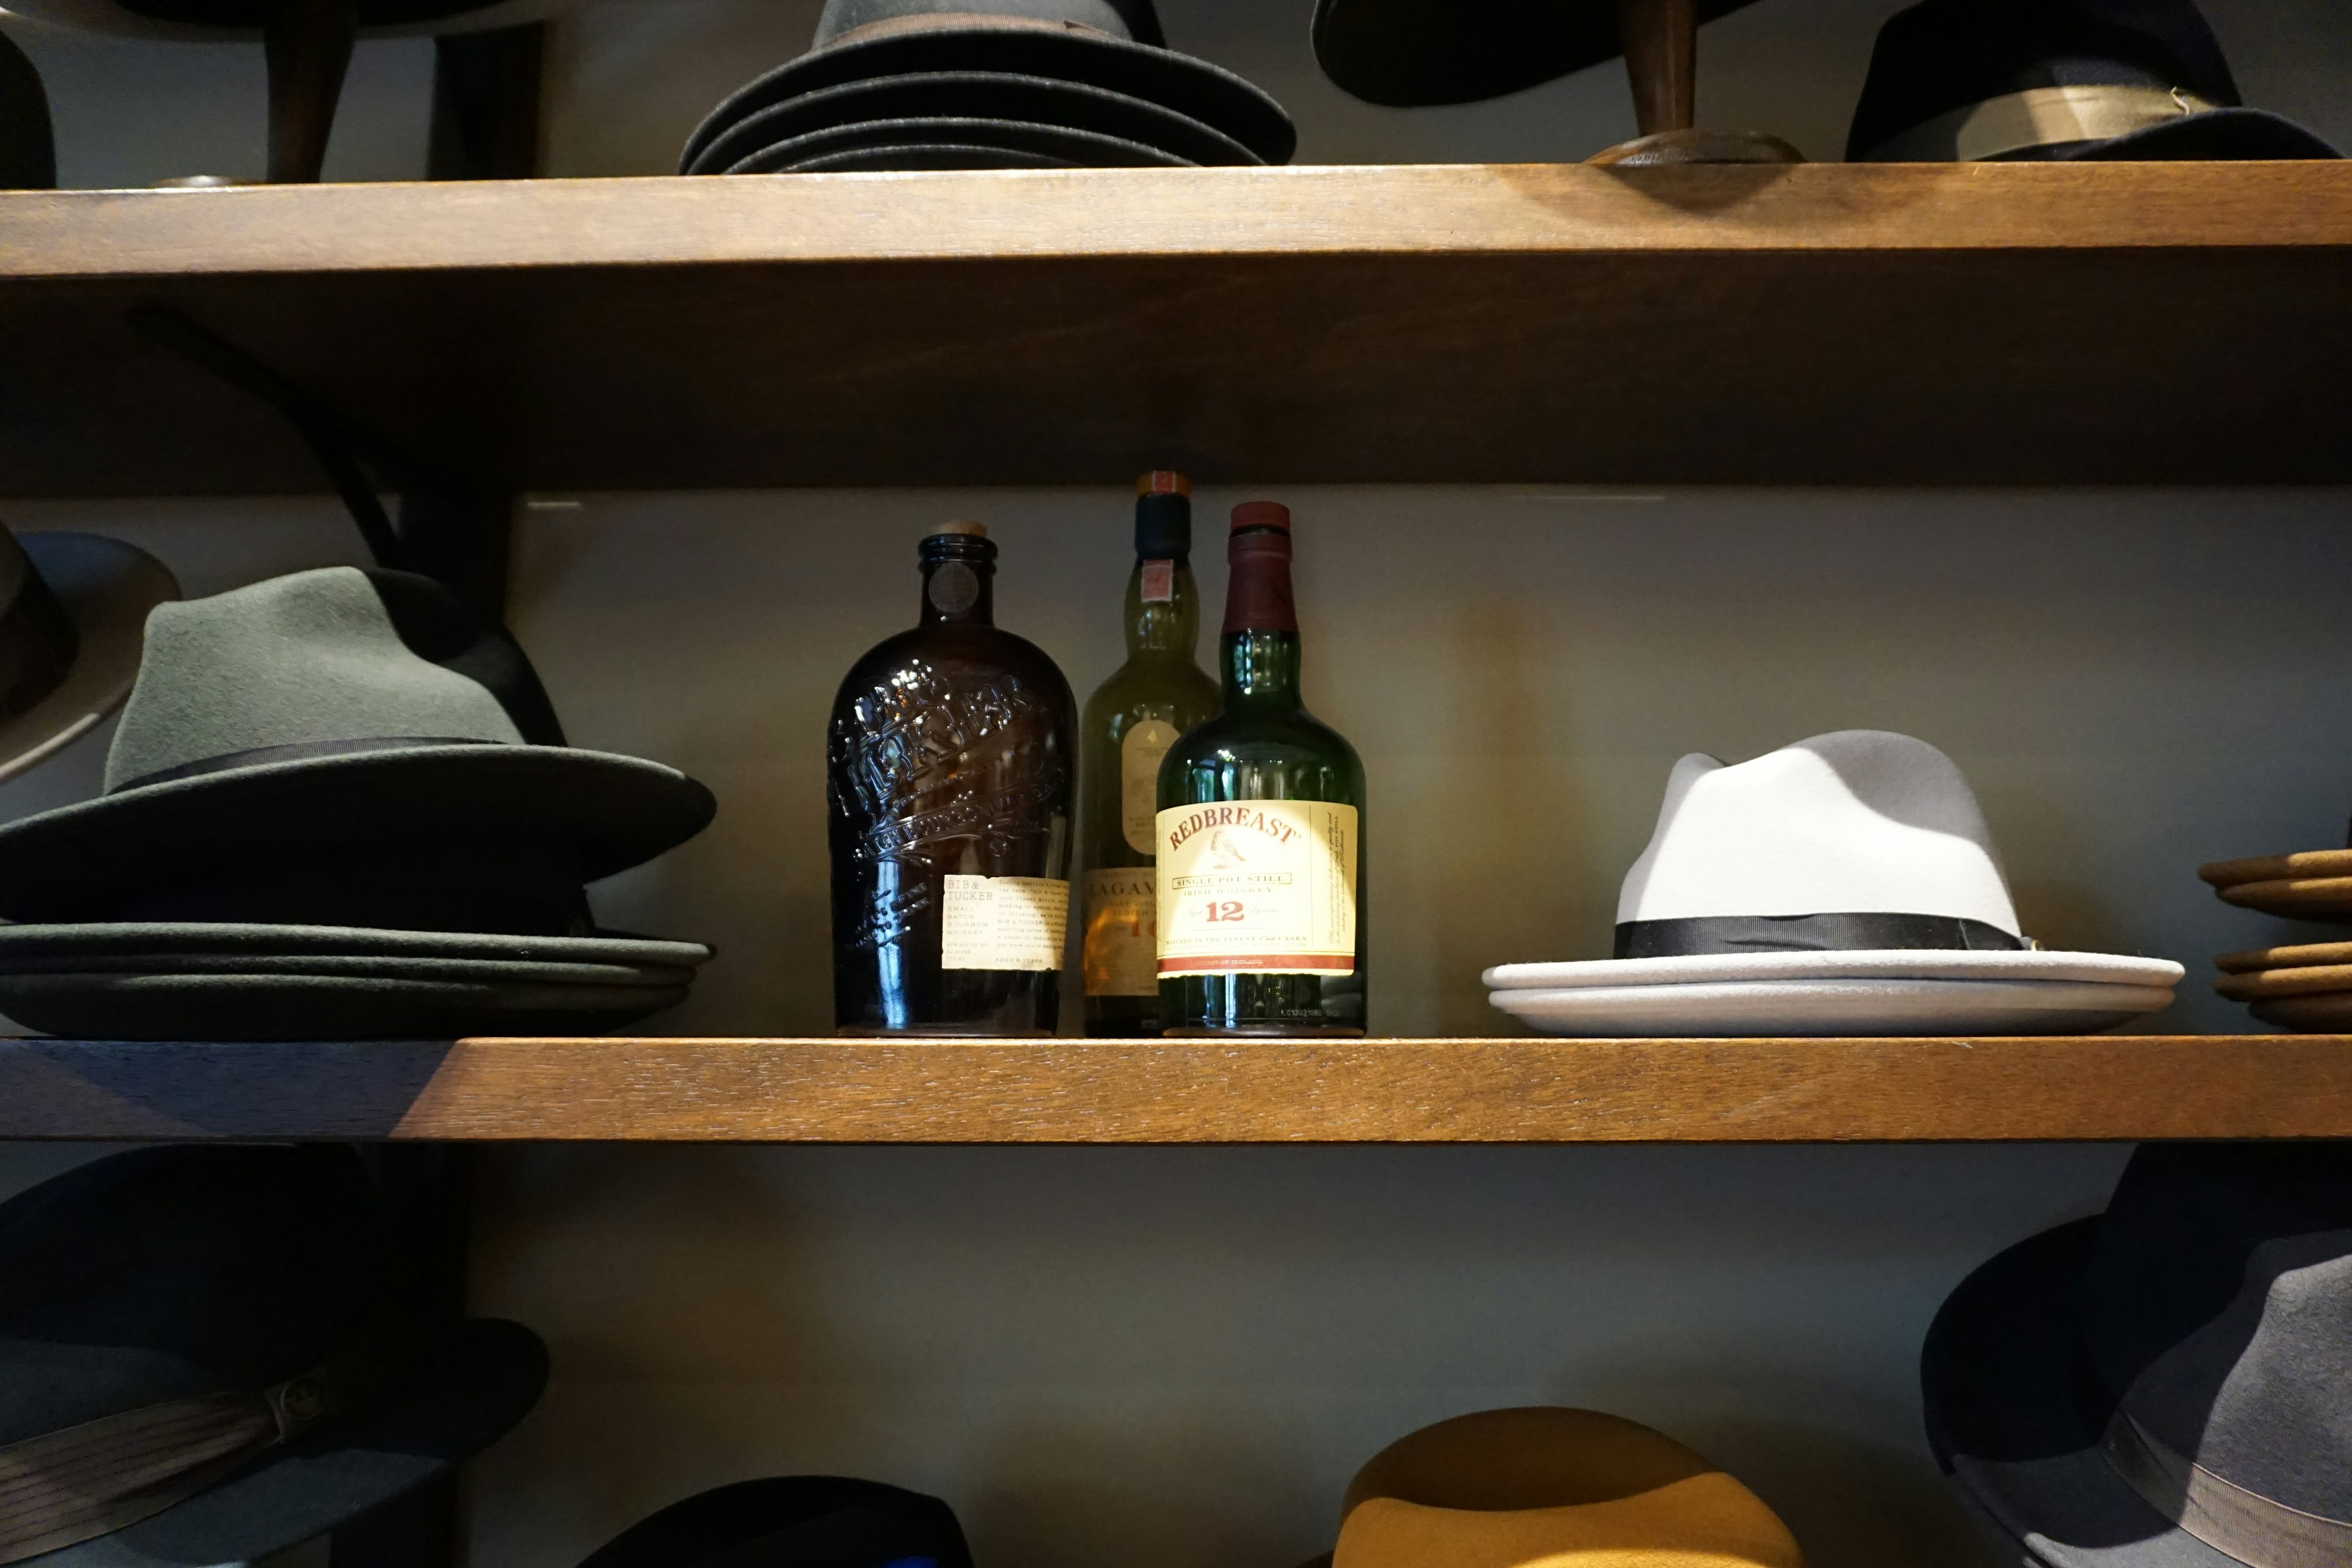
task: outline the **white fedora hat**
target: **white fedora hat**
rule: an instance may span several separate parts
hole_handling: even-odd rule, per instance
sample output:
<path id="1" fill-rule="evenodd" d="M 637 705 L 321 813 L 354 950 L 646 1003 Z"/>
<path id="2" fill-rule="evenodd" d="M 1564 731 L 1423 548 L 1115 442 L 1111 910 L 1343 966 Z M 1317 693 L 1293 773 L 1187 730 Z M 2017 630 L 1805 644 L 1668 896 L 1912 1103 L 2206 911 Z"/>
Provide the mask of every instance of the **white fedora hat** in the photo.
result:
<path id="1" fill-rule="evenodd" d="M 1613 1033 L 1641 1026 L 1669 1033 L 1911 1032 L 2005 1027 L 2022 1032 L 2104 1027 L 2167 1005 L 2184 969 L 2169 960 L 2043 951 L 2023 935 L 1983 815 L 1958 766 L 1927 742 L 1884 731 L 1848 731 L 1811 738 L 1737 766 L 1697 753 L 1675 764 L 1652 840 L 1624 878 L 1612 960 L 1498 965 L 1484 973 L 1496 1005 L 1540 1027 L 1569 1033 Z"/>

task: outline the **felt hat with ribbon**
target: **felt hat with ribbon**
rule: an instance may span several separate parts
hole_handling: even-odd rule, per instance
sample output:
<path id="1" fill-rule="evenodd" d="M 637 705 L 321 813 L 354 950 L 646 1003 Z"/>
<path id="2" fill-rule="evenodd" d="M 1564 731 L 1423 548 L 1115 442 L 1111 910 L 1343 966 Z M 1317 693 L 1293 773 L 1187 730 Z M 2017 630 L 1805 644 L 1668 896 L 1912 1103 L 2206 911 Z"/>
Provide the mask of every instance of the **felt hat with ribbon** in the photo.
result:
<path id="1" fill-rule="evenodd" d="M 1748 1488 L 1692 1449 L 1636 1422 L 1587 1410 L 1538 1407 L 1489 1411 L 1456 1417 L 1412 1433 L 1375 1456 L 1358 1474 L 1347 1491 L 1339 1539 L 1328 1568 L 1518 1568 L 1590 1561 L 1614 1568 L 1802 1568 L 1802 1552 L 1779 1517 Z"/>
<path id="2" fill-rule="evenodd" d="M 1849 161 L 2244 160 L 2334 158 L 2337 152 L 2309 132 L 2273 113 L 2245 108 L 2219 44 L 2193 0 L 1925 0 L 1888 20 L 1880 33 L 1850 132 Z"/>
<path id="3" fill-rule="evenodd" d="M 971 1559 L 953 1510 L 940 1500 L 875 1481 L 809 1475 L 749 1480 L 708 1490 L 656 1511 L 591 1554 L 580 1568 L 971 1568 Z"/>
<path id="4" fill-rule="evenodd" d="M 54 1568 L 180 1568 L 254 1561 L 328 1532 L 427 1480 L 492 1442 L 530 1409 L 546 1381 L 545 1350 L 527 1328 L 493 1319 L 442 1322 L 425 1310 L 358 1157 L 345 1146 L 181 1147 L 131 1152 L 81 1166 L 0 1205 L 0 1563 Z"/>
<path id="5" fill-rule="evenodd" d="M 2056 1568 L 2335 1568 L 2352 1560 L 2352 1145 L 2333 1144 L 2145 1145 L 2133 1155 L 2105 1215 L 2060 1226 L 2013 1247 L 1971 1274 L 1939 1310 L 1926 1342 L 1921 1364 L 1927 1436 L 1943 1468 L 2039 1563 Z"/>
<path id="6" fill-rule="evenodd" d="M 0 781 L 38 765 L 94 728 L 130 693 L 140 661 L 142 626 L 151 610 L 179 594 L 169 571 L 145 552 L 115 540 L 80 533 L 35 533 L 19 538 L 0 526 Z"/>
<path id="7" fill-rule="evenodd" d="M 689 837 L 710 820 L 716 805 L 704 785 L 659 763 L 565 746 L 551 704 L 519 646 L 436 581 L 404 573 L 337 567 L 284 576 L 210 598 L 160 607 L 150 619 L 139 677 L 110 750 L 102 795 L 0 827 L 0 914 L 25 921 L 232 921 L 555 935 L 583 935 L 589 925 L 581 884 L 645 861 Z"/>

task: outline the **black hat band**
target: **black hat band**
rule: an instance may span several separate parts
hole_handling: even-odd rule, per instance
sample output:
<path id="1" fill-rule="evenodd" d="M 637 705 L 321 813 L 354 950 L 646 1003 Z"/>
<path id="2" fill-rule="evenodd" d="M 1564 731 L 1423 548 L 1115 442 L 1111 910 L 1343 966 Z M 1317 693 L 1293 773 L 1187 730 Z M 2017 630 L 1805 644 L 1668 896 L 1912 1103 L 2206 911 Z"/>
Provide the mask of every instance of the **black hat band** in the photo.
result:
<path id="1" fill-rule="evenodd" d="M 113 795 L 192 777 L 302 760 L 459 745 L 496 745 L 501 743 L 478 737 L 364 737 L 351 739 L 283 743 L 246 749 L 218 756 L 201 758 L 152 772 L 113 786 L 105 793 Z"/>
<path id="2" fill-rule="evenodd" d="M 2119 1409 L 2102 1437 L 2101 1452 L 2112 1468 L 2165 1518 L 2196 1539 L 2252 1568 L 2334 1568 L 2352 1559 L 2352 1523 L 2305 1512 L 2235 1484 L 2171 1449 Z"/>
<path id="3" fill-rule="evenodd" d="M 2108 140 L 2221 107 L 2183 89 L 2117 84 L 2073 84 L 2035 89 L 1993 98 L 1942 114 L 1903 131 L 1863 153 L 1862 161 L 1939 163 L 1988 161 L 2029 150 Z"/>
<path id="4" fill-rule="evenodd" d="M 1969 918 L 1888 912 L 1851 911 L 1783 916 L 1719 916 L 1624 921 L 1616 925 L 1613 958 L 1623 959 L 1736 954 L 1778 952 L 1869 952 L 1895 950 L 2024 951 L 2032 944 L 1988 922 Z"/>

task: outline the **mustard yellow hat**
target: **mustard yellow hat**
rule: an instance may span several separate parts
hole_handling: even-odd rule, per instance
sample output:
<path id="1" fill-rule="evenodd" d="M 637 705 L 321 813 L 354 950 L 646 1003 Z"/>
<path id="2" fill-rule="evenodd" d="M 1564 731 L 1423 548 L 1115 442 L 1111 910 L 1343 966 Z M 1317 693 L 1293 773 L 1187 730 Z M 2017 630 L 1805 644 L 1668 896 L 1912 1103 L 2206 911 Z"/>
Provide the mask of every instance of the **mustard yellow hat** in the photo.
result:
<path id="1" fill-rule="evenodd" d="M 1361 1468 L 1348 1490 L 1332 1568 L 1803 1568 L 1802 1553 L 1786 1526 L 1754 1493 L 1696 1452 L 1635 1422 L 1583 1409 L 1537 1407 L 1475 1413 L 1427 1426 L 1389 1446 Z"/>

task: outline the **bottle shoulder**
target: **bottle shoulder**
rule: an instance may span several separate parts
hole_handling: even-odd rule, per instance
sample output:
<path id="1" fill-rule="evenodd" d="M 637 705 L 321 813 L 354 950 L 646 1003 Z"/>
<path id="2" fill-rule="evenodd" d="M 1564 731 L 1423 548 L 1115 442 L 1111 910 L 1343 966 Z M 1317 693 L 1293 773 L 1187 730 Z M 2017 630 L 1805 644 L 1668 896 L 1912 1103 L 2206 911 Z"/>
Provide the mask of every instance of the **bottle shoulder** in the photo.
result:
<path id="1" fill-rule="evenodd" d="M 1364 770 L 1355 748 L 1339 732 L 1301 710 L 1277 714 L 1229 710 L 1186 732 L 1171 750 L 1163 765 L 1163 780 L 1185 772 L 1216 773 L 1233 767 L 1260 773 L 1271 770 L 1322 774 L 1325 786 L 1360 802 L 1364 793 Z"/>
<path id="2" fill-rule="evenodd" d="M 1089 731 L 1108 725 L 1115 719 L 1140 717 L 1150 709 L 1174 709 L 1180 729 L 1201 721 L 1216 712 L 1221 697 L 1218 683 L 1191 659 L 1175 657 L 1140 657 L 1129 658 L 1095 689 L 1085 703 L 1085 721 Z"/>
<path id="3" fill-rule="evenodd" d="M 1069 686 L 1055 662 L 1042 648 L 1013 633 L 991 626 L 947 625 L 914 627 L 889 637 L 862 654 L 845 675 L 834 706 L 840 713 L 870 695 L 886 691 L 898 697 L 920 694 L 949 700 L 958 691 L 999 686 L 1006 677 L 1067 714 L 1076 708 Z"/>

